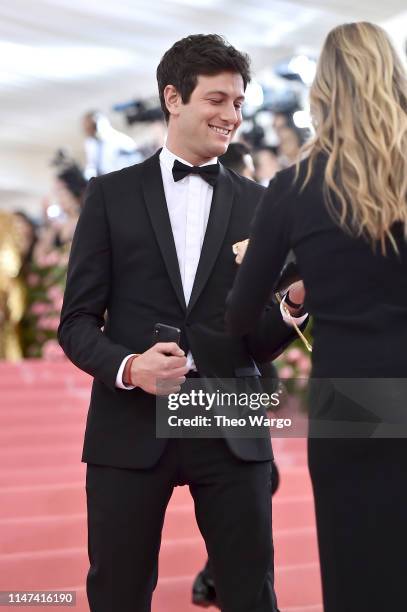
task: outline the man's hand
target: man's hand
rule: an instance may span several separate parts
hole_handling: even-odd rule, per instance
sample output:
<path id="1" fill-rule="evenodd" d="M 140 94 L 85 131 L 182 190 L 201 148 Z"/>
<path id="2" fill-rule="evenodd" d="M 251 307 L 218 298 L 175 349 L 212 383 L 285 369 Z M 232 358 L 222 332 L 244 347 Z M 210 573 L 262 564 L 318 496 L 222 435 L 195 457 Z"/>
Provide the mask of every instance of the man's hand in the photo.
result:
<path id="1" fill-rule="evenodd" d="M 295 307 L 285 301 L 286 306 L 292 316 L 297 316 L 299 312 L 302 308 L 305 298 L 305 290 L 304 285 L 302 281 L 297 281 L 288 287 L 287 296 L 291 303 L 299 306 Z"/>
<path id="2" fill-rule="evenodd" d="M 239 266 L 242 262 L 244 257 L 249 243 L 249 239 L 245 239 L 247 240 L 244 240 L 234 244 L 232 248 L 233 252 L 236 256 L 235 261 Z"/>
<path id="3" fill-rule="evenodd" d="M 130 371 L 130 376 L 132 385 L 139 387 L 148 393 L 156 395 L 166 395 L 179 392 L 182 384 L 185 382 L 185 376 L 188 371 L 185 354 L 175 342 L 158 343 L 143 353 L 133 360 Z"/>

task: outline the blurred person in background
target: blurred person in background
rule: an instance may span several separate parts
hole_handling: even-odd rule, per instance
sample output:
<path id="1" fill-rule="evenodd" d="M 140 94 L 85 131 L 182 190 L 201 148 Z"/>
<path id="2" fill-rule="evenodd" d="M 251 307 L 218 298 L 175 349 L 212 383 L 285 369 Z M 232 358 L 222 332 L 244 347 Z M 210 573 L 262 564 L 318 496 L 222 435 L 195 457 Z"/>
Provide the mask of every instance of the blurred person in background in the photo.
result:
<path id="1" fill-rule="evenodd" d="M 405 485 L 407 469 L 406 410 L 407 347 L 407 79 L 405 71 L 383 28 L 364 22 L 341 25 L 329 33 L 322 50 L 310 95 L 316 134 L 305 150 L 309 155 L 295 167 L 280 172 L 271 183 L 257 211 L 249 246 L 232 290 L 227 318 L 229 329 L 238 336 L 247 333 L 260 315 L 289 251 L 292 247 L 306 287 L 306 307 L 314 318 L 314 344 L 309 403 L 309 466 L 314 492 L 325 612 L 388 612 L 407 610 L 405 578 L 407 571 L 407 493 Z"/>
<path id="2" fill-rule="evenodd" d="M 258 125 L 254 116 L 252 122 L 251 128 L 244 131 L 240 131 L 237 142 L 244 144 L 246 146 L 252 151 L 262 146 L 265 136 L 265 132 L 262 126 Z"/>
<path id="3" fill-rule="evenodd" d="M 253 159 L 249 147 L 239 142 L 232 142 L 229 146 L 225 154 L 219 157 L 219 161 L 226 167 L 234 171 L 238 174 L 247 178 L 254 180 L 255 169 Z"/>
<path id="4" fill-rule="evenodd" d="M 26 268 L 32 260 L 35 247 L 37 240 L 37 234 L 38 228 L 36 223 L 23 211 L 17 211 L 14 213 L 16 229 L 18 237 L 18 245 L 21 255 L 23 268 Z"/>
<path id="5" fill-rule="evenodd" d="M 15 361 L 21 359 L 23 355 L 21 343 L 19 326 L 24 314 L 25 304 L 25 291 L 21 276 L 25 255 L 22 251 L 26 249 L 27 242 L 22 225 L 15 214 L 0 210 L 0 359 Z"/>
<path id="6" fill-rule="evenodd" d="M 55 179 L 52 192 L 52 198 L 60 212 L 55 218 L 49 218 L 46 214 L 46 222 L 39 234 L 39 238 L 34 250 L 34 255 L 35 259 L 40 259 L 55 249 L 66 248 L 70 246 L 79 217 L 87 184 L 87 180 L 84 177 L 82 171 L 79 166 L 71 162 L 70 164 L 60 169 Z M 47 199 L 46 204 L 46 213 L 49 209 L 49 203 Z"/>
<path id="7" fill-rule="evenodd" d="M 279 161 L 282 168 L 286 168 L 294 164 L 298 161 L 301 152 L 301 148 L 305 142 L 308 135 L 308 131 L 301 130 L 293 125 L 288 125 L 280 128 L 278 133 L 279 137 L 278 153 Z"/>
<path id="8" fill-rule="evenodd" d="M 272 126 L 274 131 L 278 138 L 282 129 L 292 124 L 292 115 L 286 113 L 280 112 L 273 113 Z"/>
<path id="9" fill-rule="evenodd" d="M 158 149 L 162 148 L 165 143 L 166 138 L 167 128 L 164 119 L 153 121 L 145 125 L 144 131 L 148 134 L 148 139 L 139 145 L 138 149 L 140 157 L 139 161 L 147 158 L 154 154 Z"/>
<path id="10" fill-rule="evenodd" d="M 59 321 L 69 253 L 73 236 L 78 220 L 87 183 L 79 166 L 64 154 L 59 152 L 53 164 L 58 167 L 50 198 L 45 198 L 43 204 L 44 223 L 37 229 L 26 215 L 19 213 L 15 215 L 20 238 L 19 242 L 23 264 L 21 270 L 20 277 L 25 289 L 25 302 L 24 315 L 20 323 L 21 341 L 24 356 L 32 358 L 61 358 L 62 352 L 56 340 L 56 333 Z"/>
<path id="11" fill-rule="evenodd" d="M 113 128 L 108 118 L 99 111 L 89 111 L 82 117 L 82 127 L 86 137 L 84 145 L 86 157 L 85 176 L 88 180 L 95 176 L 100 176 L 104 174 L 130 166 L 141 161 L 141 156 L 133 139 L 129 136 Z"/>
<path id="12" fill-rule="evenodd" d="M 278 156 L 278 151 L 277 147 L 271 146 L 262 146 L 255 150 L 254 154 L 255 178 L 263 186 L 267 187 L 270 181 L 281 168 Z"/>

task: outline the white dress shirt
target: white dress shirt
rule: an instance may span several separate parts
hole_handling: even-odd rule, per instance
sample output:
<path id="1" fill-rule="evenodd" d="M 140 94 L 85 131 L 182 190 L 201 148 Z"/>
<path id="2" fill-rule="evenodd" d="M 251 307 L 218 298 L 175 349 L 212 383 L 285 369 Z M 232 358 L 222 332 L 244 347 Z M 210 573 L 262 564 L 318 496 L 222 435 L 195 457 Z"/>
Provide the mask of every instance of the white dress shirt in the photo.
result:
<path id="1" fill-rule="evenodd" d="M 165 145 L 160 154 L 160 164 L 165 194 L 177 255 L 184 294 L 186 304 L 188 305 L 192 290 L 207 226 L 213 194 L 213 188 L 201 176 L 192 174 L 188 175 L 179 181 L 175 182 L 172 173 L 173 163 L 177 159 L 184 164 L 193 167 L 190 163 L 172 153 Z M 122 389 L 131 389 L 135 387 L 124 385 L 122 379 L 124 368 L 127 361 L 132 355 L 128 355 L 123 361 L 119 369 L 116 380 L 116 386 Z M 187 356 L 187 366 L 191 369 L 196 369 L 191 352 Z M 281 310 L 284 321 L 288 324 L 292 325 L 292 320 Z M 303 317 L 293 318 L 297 325 L 301 324 L 307 315 Z M 217 163 L 217 158 L 213 158 L 204 165 Z"/>

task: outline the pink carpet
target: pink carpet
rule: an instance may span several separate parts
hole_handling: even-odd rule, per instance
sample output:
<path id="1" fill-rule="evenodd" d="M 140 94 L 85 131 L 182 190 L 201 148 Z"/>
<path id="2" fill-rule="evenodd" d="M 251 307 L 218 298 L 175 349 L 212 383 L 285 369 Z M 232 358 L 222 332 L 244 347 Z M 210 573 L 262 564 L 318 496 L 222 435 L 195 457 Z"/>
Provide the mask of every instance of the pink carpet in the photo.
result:
<path id="1" fill-rule="evenodd" d="M 84 586 L 87 569 L 84 467 L 80 462 L 82 439 L 91 379 L 67 362 L 51 364 L 41 361 L 28 361 L 21 364 L 0 364 L 0 590 L 75 590 L 77 594 L 76 612 L 88 611 Z M 312 493 L 306 463 L 306 442 L 302 439 L 276 439 L 273 445 L 281 476 L 281 486 L 273 501 L 276 574 L 276 586 L 281 612 L 322 612 L 321 593 Z M 160 558 L 160 578 L 153 602 L 153 612 L 196 612 L 200 610 L 190 603 L 191 586 L 194 577 L 205 561 L 205 548 L 195 522 L 191 497 L 187 487 L 176 489 L 170 502 L 165 523 Z M 65 608 L 48 606 L 35 609 L 55 611 Z M 17 610 L 16 606 L 5 606 L 4 610 Z"/>

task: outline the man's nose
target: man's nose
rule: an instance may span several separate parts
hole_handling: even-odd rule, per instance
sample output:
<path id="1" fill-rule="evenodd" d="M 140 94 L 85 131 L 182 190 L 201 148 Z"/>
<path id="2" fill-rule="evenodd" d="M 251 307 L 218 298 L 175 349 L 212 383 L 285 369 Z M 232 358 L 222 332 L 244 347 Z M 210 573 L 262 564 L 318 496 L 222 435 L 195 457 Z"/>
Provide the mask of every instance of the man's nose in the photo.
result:
<path id="1" fill-rule="evenodd" d="M 221 115 L 221 119 L 229 124 L 234 126 L 238 124 L 240 120 L 240 115 L 233 103 L 231 103 L 223 106 Z"/>

